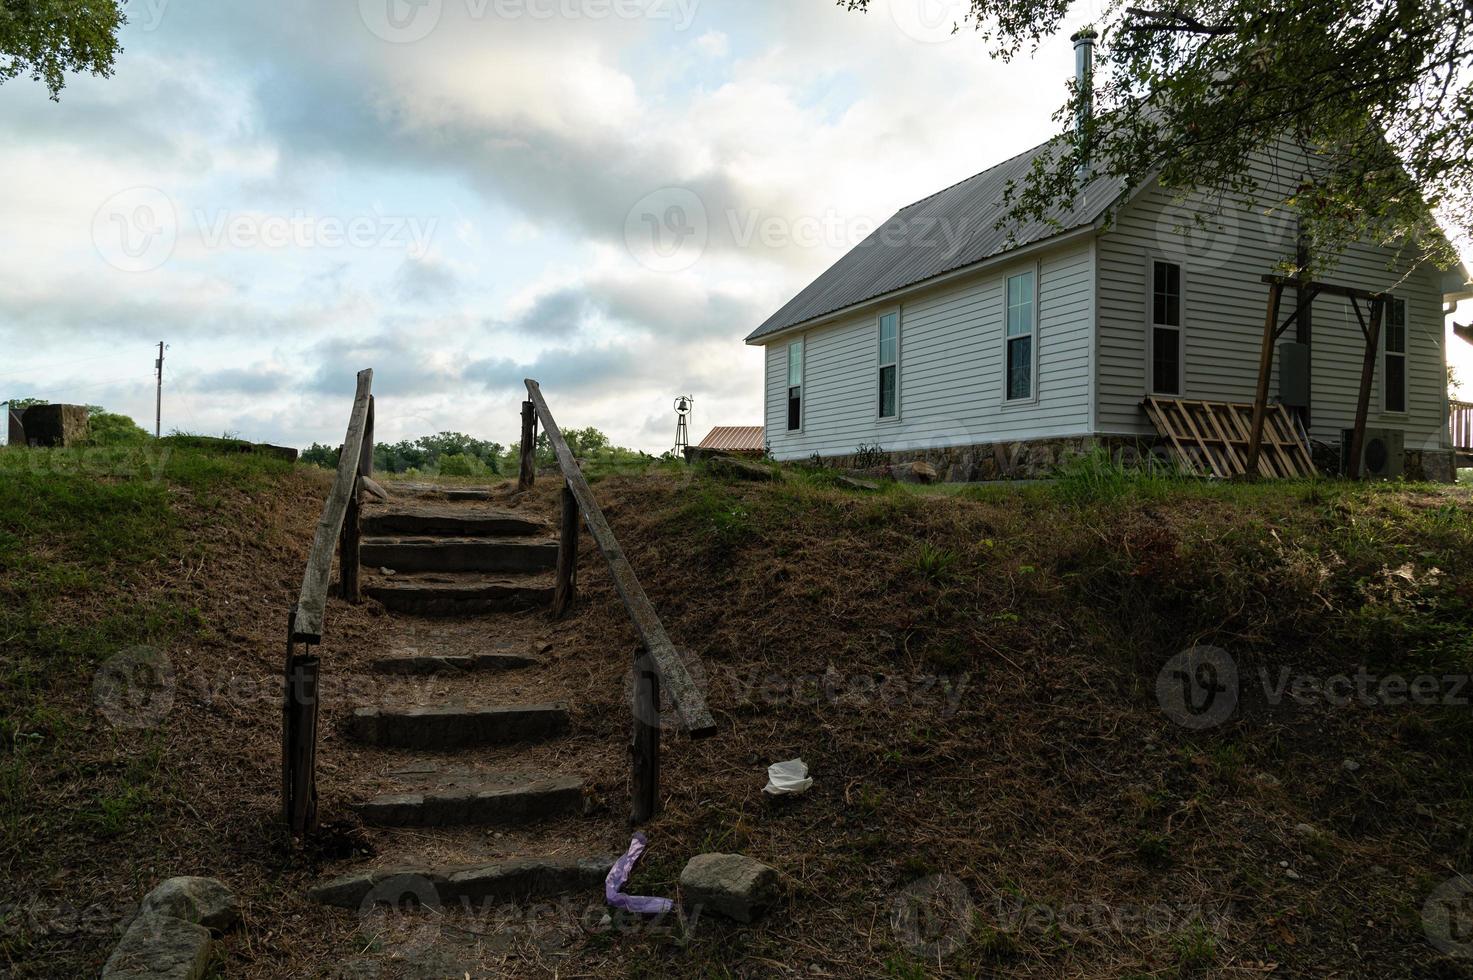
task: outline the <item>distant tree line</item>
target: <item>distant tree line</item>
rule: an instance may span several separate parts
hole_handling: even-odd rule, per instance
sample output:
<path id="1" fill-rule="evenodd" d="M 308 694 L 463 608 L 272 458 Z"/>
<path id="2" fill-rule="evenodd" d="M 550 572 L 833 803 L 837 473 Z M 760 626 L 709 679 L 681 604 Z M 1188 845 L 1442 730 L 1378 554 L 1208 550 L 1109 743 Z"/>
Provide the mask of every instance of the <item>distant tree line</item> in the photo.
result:
<path id="1" fill-rule="evenodd" d="M 483 440 L 461 433 L 449 431 L 393 443 L 379 443 L 374 446 L 374 468 L 376 472 L 454 476 L 491 476 L 515 473 L 519 465 L 519 447 Z M 576 458 L 607 464 L 630 463 L 654 459 L 647 454 L 613 445 L 607 435 L 593 427 L 565 430 L 564 436 Z M 315 443 L 300 455 L 303 462 L 326 468 L 336 468 L 341 448 Z M 539 467 L 555 465 L 555 456 L 544 432 L 538 434 L 536 452 Z"/>

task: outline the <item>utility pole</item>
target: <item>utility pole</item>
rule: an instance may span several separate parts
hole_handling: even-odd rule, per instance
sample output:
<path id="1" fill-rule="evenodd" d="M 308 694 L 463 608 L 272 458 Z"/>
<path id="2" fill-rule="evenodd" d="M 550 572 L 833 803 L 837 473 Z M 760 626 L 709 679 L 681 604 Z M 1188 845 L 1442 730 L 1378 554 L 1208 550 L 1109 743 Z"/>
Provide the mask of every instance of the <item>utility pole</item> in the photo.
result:
<path id="1" fill-rule="evenodd" d="M 156 361 L 156 374 L 157 378 L 156 397 L 156 426 L 155 435 L 156 439 L 161 437 L 161 416 L 163 372 L 165 345 L 161 340 L 158 345 L 158 357 Z"/>

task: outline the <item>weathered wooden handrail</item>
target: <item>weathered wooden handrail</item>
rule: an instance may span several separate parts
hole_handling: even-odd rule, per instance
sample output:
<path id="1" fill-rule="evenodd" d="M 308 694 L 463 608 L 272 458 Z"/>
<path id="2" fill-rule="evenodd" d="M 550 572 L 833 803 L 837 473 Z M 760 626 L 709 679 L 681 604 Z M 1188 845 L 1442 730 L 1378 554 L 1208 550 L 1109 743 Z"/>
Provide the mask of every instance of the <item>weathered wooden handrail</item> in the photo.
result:
<path id="1" fill-rule="evenodd" d="M 302 835 L 316 825 L 315 749 L 317 740 L 319 659 L 311 648 L 321 642 L 334 551 L 340 551 L 342 595 L 351 601 L 359 601 L 358 549 L 359 525 L 358 502 L 362 478 L 371 475 L 373 447 L 373 400 L 371 392 L 372 369 L 358 373 L 356 394 L 334 481 L 318 523 L 297 603 L 292 607 L 288 619 L 283 702 L 283 741 L 282 790 L 284 819 L 293 834 Z"/>
<path id="2" fill-rule="evenodd" d="M 350 499 L 356 495 L 360 477 L 360 461 L 369 424 L 373 370 L 367 369 L 358 373 L 356 395 L 335 478 L 318 525 L 304 576 L 297 608 L 297 617 L 294 635 L 299 642 L 320 643 L 333 558 L 350 505 Z M 356 561 L 356 556 L 345 556 L 345 560 Z"/>
<path id="3" fill-rule="evenodd" d="M 576 513 L 580 509 L 587 528 L 608 563 L 615 587 L 640 637 L 642 648 L 636 658 L 634 677 L 634 730 L 631 750 L 634 756 L 634 786 L 633 821 L 640 824 L 658 812 L 659 694 L 662 685 L 669 693 L 684 730 L 694 739 L 714 736 L 717 727 L 703 696 L 680 657 L 610 527 L 546 403 L 537 381 L 526 379 L 529 403 L 552 446 L 565 482 L 562 523 L 564 530 L 559 567 L 571 569 L 570 548 L 576 548 L 576 534 L 569 542 L 568 525 L 576 529 Z M 523 460 L 531 453 L 531 426 L 524 424 Z M 563 575 L 559 575 L 559 592 L 563 594 Z"/>
<path id="4" fill-rule="evenodd" d="M 685 729 L 694 737 L 705 737 L 715 733 L 716 725 L 697 686 L 679 657 L 655 610 L 610 528 L 591 490 L 547 406 L 537 381 L 528 379 L 526 383 L 530 398 L 556 456 L 568 489 L 577 501 L 591 535 L 609 564 L 616 588 L 630 615 L 645 647 L 657 664 L 661 678 L 668 687 Z"/>

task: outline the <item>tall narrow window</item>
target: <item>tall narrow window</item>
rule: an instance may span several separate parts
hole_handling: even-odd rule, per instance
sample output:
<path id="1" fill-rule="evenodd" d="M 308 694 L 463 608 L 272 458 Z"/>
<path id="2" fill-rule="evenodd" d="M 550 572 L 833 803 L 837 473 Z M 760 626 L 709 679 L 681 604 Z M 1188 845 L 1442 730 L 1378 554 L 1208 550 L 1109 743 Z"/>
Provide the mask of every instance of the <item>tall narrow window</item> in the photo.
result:
<path id="1" fill-rule="evenodd" d="M 788 410 L 787 427 L 789 431 L 800 430 L 802 423 L 803 350 L 803 341 L 796 341 L 788 344 Z"/>
<path id="2" fill-rule="evenodd" d="M 1035 331 L 1035 300 L 1033 271 L 1010 277 L 1006 281 L 1006 375 L 1005 384 L 1007 401 L 1032 399 L 1034 393 Z"/>
<path id="3" fill-rule="evenodd" d="M 1152 264 L 1152 285 L 1150 353 L 1151 388 L 1152 394 L 1179 395 L 1183 394 L 1183 329 L 1182 306 L 1182 270 L 1179 264 L 1155 260 Z"/>
<path id="4" fill-rule="evenodd" d="M 1406 303 L 1402 299 L 1390 298 L 1385 309 L 1383 399 L 1385 412 L 1406 412 Z"/>
<path id="5" fill-rule="evenodd" d="M 891 312 L 879 318 L 878 381 L 879 405 L 878 412 L 879 418 L 895 418 L 898 412 L 898 343 L 899 315 Z"/>

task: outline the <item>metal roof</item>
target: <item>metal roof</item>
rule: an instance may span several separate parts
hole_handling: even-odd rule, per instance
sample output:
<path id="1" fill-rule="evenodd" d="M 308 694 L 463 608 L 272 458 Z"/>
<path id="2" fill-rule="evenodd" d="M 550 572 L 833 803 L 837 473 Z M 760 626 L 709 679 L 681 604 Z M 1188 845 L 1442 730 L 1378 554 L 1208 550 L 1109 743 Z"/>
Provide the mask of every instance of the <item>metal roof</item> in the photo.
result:
<path id="1" fill-rule="evenodd" d="M 736 451 L 765 451 L 765 428 L 761 426 L 717 426 L 712 429 L 699 444 L 697 448 L 705 450 Z"/>
<path id="2" fill-rule="evenodd" d="M 1123 184 L 1114 177 L 1097 176 L 1086 183 L 1071 209 L 1058 208 L 1049 215 L 1058 222 L 1036 221 L 1015 229 L 1015 237 L 1009 241 L 1010 226 L 996 227 L 1005 212 L 1002 196 L 1010 182 L 1021 183 L 1036 159 L 1049 150 L 1050 143 L 1045 143 L 904 208 L 810 284 L 746 338 L 747 344 L 834 312 L 1093 223 L 1119 197 Z"/>

